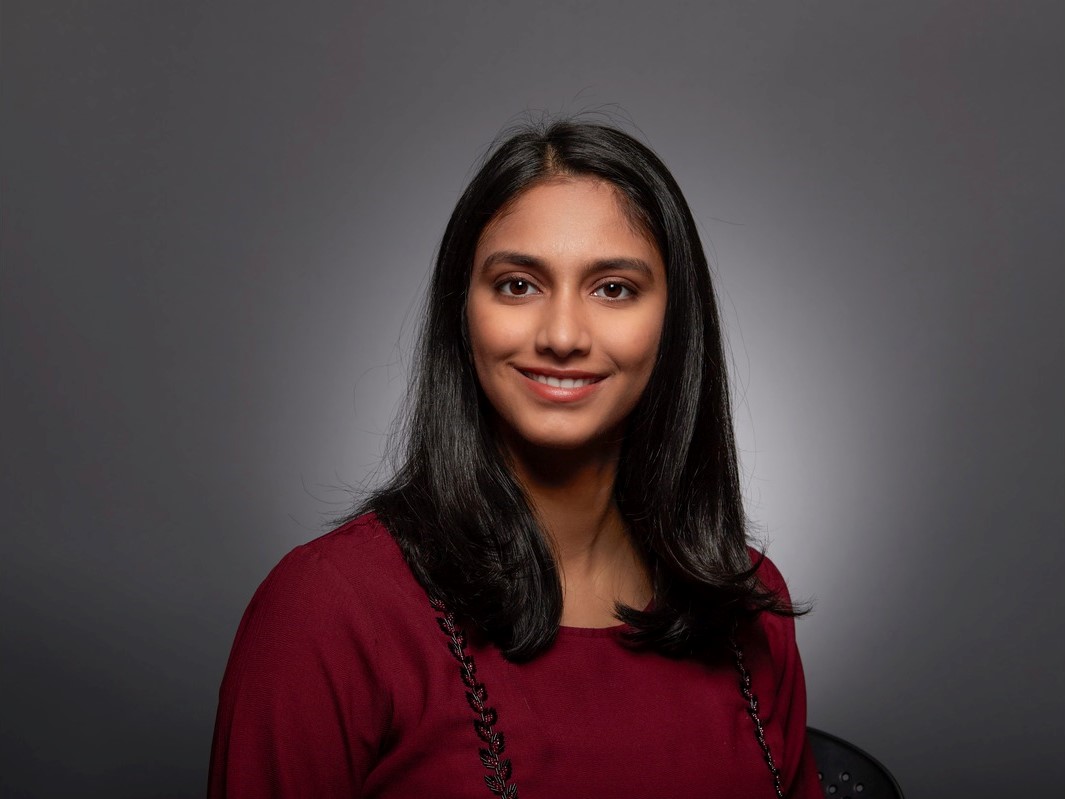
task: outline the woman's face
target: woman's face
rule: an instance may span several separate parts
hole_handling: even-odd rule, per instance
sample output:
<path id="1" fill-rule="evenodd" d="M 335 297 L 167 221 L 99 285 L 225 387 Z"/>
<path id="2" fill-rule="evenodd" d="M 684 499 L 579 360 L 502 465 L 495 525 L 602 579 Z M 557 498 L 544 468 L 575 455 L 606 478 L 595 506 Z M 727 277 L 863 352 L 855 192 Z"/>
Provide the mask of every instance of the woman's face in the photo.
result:
<path id="1" fill-rule="evenodd" d="M 535 446 L 572 449 L 621 440 L 623 424 L 647 385 L 657 354 L 666 307 L 667 289 L 664 264 L 656 246 L 623 212 L 617 190 L 608 182 L 582 177 L 553 180 L 526 190 L 486 227 L 475 251 L 466 313 L 477 377 L 507 436 L 513 434 Z"/>

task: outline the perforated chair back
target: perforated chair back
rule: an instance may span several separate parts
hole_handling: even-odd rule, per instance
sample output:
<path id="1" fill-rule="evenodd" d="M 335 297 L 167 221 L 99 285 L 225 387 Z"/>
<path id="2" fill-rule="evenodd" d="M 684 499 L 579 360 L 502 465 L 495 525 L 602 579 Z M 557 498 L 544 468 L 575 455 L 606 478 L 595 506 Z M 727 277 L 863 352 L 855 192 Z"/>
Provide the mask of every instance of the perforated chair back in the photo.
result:
<path id="1" fill-rule="evenodd" d="M 842 739 L 809 726 L 807 730 L 815 761 L 818 767 L 818 775 L 826 799 L 904 799 L 901 788 L 890 772 L 877 760 L 865 751 Z"/>

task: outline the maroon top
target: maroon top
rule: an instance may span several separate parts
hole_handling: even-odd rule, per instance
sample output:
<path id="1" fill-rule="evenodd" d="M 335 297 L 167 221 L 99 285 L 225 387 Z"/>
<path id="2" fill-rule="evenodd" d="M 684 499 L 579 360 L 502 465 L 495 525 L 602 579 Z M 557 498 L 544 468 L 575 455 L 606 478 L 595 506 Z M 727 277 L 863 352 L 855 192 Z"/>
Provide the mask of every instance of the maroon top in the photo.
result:
<path id="1" fill-rule="evenodd" d="M 418 797 L 492 799 L 478 751 L 486 745 L 478 736 L 457 663 L 422 587 L 414 580 L 389 532 L 370 514 L 294 550 L 273 570 L 254 595 L 239 628 L 221 689 L 210 771 L 210 797 Z M 774 797 L 773 783 L 739 688 L 739 673 L 730 659 L 714 665 L 628 649 L 619 642 L 621 626 L 603 629 L 561 628 L 553 646 L 528 664 L 510 664 L 493 646 L 471 640 L 466 648 L 497 717 L 492 730 L 501 733 L 520 799 L 554 799 L 559 796 L 662 797 Z M 813 799 L 822 797 L 805 733 L 806 707 L 804 679 L 791 620 L 764 613 L 753 630 L 739 639 L 769 746 L 786 796 Z M 758 574 L 768 588 L 785 589 L 781 576 L 767 559 Z"/>

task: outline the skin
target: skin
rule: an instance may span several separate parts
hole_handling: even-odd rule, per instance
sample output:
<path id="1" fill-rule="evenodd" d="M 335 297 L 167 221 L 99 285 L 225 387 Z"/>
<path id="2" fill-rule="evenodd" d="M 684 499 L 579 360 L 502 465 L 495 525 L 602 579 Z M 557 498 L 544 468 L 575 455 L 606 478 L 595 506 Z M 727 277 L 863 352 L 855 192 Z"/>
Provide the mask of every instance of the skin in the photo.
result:
<path id="1" fill-rule="evenodd" d="M 616 188 L 602 180 L 567 177 L 540 183 L 521 194 L 486 227 L 476 248 L 466 311 L 477 378 L 495 412 L 495 422 L 510 461 L 554 547 L 564 590 L 563 626 L 602 627 L 618 624 L 613 611 L 615 600 L 642 609 L 651 599 L 650 581 L 612 497 L 625 421 L 645 390 L 658 352 L 666 306 L 667 288 L 664 263 L 653 241 L 626 216 Z M 543 377 L 580 379 L 576 386 L 544 386 Z"/>

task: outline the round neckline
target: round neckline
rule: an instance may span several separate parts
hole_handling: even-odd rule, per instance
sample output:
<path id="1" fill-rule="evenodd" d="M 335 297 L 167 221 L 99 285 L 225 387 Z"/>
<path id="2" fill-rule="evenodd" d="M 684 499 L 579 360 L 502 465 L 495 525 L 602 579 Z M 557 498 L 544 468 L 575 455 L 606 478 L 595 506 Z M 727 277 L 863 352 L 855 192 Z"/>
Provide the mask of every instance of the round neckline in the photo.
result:
<path id="1" fill-rule="evenodd" d="M 619 622 L 617 624 L 605 627 L 580 627 L 559 625 L 558 632 L 559 637 L 598 638 L 616 637 L 625 632 L 635 630 L 628 624 Z M 646 613 L 654 608 L 654 599 L 652 598 L 644 610 Z"/>
<path id="2" fill-rule="evenodd" d="M 597 638 L 602 638 L 615 637 L 627 630 L 632 629 L 629 625 L 622 623 L 606 627 L 576 627 L 560 625 L 558 629 L 558 637 Z"/>

